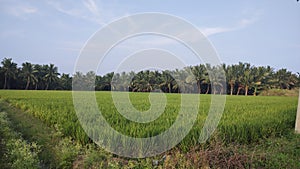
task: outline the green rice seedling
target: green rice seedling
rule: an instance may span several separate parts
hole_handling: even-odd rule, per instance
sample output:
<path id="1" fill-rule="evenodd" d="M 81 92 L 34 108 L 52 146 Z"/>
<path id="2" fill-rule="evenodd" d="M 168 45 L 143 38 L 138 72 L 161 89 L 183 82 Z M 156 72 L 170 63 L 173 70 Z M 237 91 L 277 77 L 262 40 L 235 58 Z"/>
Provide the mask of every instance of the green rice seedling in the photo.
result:
<path id="1" fill-rule="evenodd" d="M 216 131 L 217 136 L 226 143 L 236 142 L 247 143 L 252 143 L 264 138 L 281 136 L 291 130 L 294 126 L 297 103 L 297 97 L 267 97 L 263 96 L 259 97 L 227 96 L 225 109 L 221 120 Z M 76 115 L 73 104 L 72 93 L 69 91 L 9 91 L 1 90 L 0 96 L 11 104 L 31 114 L 40 119 L 50 126 L 57 126 L 65 136 L 69 136 L 80 143 L 85 144 L 91 141 L 83 129 Z M 111 92 L 96 92 L 96 96 L 98 107 L 105 119 L 111 126 L 112 128 L 125 135 L 136 137 L 146 137 L 155 136 L 167 130 L 175 121 L 178 115 L 180 108 L 181 99 L 180 94 L 166 94 L 167 103 L 163 113 L 156 119 L 148 123 L 140 123 L 131 121 L 122 116 L 118 111 L 113 102 Z M 198 139 L 210 108 L 211 95 L 200 95 L 200 105 L 198 115 L 195 123 L 192 129 L 183 141 L 179 145 L 182 149 L 186 149 L 198 143 Z M 141 111 L 145 111 L 150 108 L 149 93 L 129 93 L 130 101 L 137 110 Z M 99 135 L 99 129 L 93 129 L 88 132 L 95 136 Z M 94 121 L 98 121 L 96 115 Z"/>

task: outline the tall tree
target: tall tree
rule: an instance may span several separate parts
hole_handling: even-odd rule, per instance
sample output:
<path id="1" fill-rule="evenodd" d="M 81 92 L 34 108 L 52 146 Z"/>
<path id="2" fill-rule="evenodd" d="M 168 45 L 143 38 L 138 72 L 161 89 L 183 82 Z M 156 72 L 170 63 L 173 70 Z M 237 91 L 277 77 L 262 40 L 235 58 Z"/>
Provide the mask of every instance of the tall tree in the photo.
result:
<path id="1" fill-rule="evenodd" d="M 240 90 L 244 89 L 246 97 L 248 94 L 248 92 L 252 81 L 251 81 L 253 77 L 252 75 L 253 75 L 251 71 L 252 68 L 250 64 L 249 63 L 245 63 L 239 62 L 238 66 L 237 64 L 236 67 L 236 71 L 237 81 L 238 87 L 237 94 L 238 96 L 240 94 Z"/>
<path id="2" fill-rule="evenodd" d="M 55 64 L 50 64 L 47 69 L 46 72 L 45 78 L 44 76 L 46 82 L 46 86 L 45 90 L 48 90 L 49 87 L 52 83 L 57 81 L 58 79 L 58 75 L 61 75 L 58 72 L 58 68 L 53 65 Z"/>
<path id="3" fill-rule="evenodd" d="M 114 76 L 114 72 L 111 72 L 106 74 L 102 77 L 100 76 L 96 76 L 96 89 L 98 90 L 102 90 L 106 91 L 113 90 L 116 88 L 114 87 L 116 86 L 112 85 L 112 81 Z"/>
<path id="4" fill-rule="evenodd" d="M 180 70 L 176 69 L 174 73 L 173 74 L 173 75 L 175 79 L 175 84 L 173 86 L 173 90 L 178 92 L 179 93 L 188 93 L 190 87 L 188 86 L 189 84 L 187 82 L 187 78 L 190 73 L 190 69 L 185 68 L 184 70 Z"/>
<path id="5" fill-rule="evenodd" d="M 276 82 L 277 83 L 276 86 L 281 89 L 291 89 L 292 86 L 294 86 L 294 81 L 292 75 L 292 73 L 286 69 L 281 69 L 277 71 L 274 75 L 274 79 Z"/>
<path id="6" fill-rule="evenodd" d="M 247 96 L 249 91 L 249 89 L 251 86 L 252 80 L 253 82 L 254 75 L 252 70 L 254 69 L 250 67 L 252 66 L 248 63 L 245 63 L 244 66 L 244 70 L 243 68 L 244 75 L 242 79 L 241 80 L 245 90 L 245 96 Z"/>
<path id="7" fill-rule="evenodd" d="M 224 94 L 225 89 L 226 85 L 226 80 L 225 74 L 222 74 L 223 67 L 220 65 L 216 66 L 212 66 L 214 67 L 207 66 L 208 71 L 209 73 L 210 79 L 212 86 L 212 93 L 215 94 L 217 93 L 217 90 L 220 94 Z"/>
<path id="8" fill-rule="evenodd" d="M 258 94 L 259 90 L 264 88 L 266 87 L 265 84 L 269 82 L 268 81 L 270 77 L 272 72 L 270 71 L 273 70 L 269 67 L 265 67 L 259 66 L 261 67 L 253 67 L 251 71 L 252 73 L 253 78 L 251 84 L 251 85 L 254 89 L 253 95 L 256 96 Z"/>
<path id="9" fill-rule="evenodd" d="M 226 78 L 228 83 L 230 87 L 230 95 L 233 95 L 234 89 L 235 84 L 237 79 L 237 66 L 235 65 L 227 66 L 227 68 L 225 64 L 224 63 L 223 68 L 226 74 Z"/>
<path id="10" fill-rule="evenodd" d="M 162 80 L 162 84 L 161 82 L 160 86 L 166 88 L 168 93 L 171 93 L 172 91 L 172 86 L 174 79 L 171 75 L 171 72 L 167 70 L 166 70 L 162 72 L 162 77 L 161 75 Z"/>
<path id="11" fill-rule="evenodd" d="M 145 71 L 141 71 L 136 74 L 133 79 L 133 91 L 142 92 L 151 92 L 149 91 L 153 90 L 153 86 L 151 85 L 150 72 L 149 70 Z"/>
<path id="12" fill-rule="evenodd" d="M 46 69 L 44 64 L 44 66 L 37 64 L 36 64 L 33 66 L 34 70 L 34 74 L 36 78 L 33 82 L 35 86 L 35 90 L 39 89 L 39 87 L 42 87 L 44 79 L 44 77 L 46 74 Z M 45 88 L 40 88 L 43 89 Z"/>
<path id="13" fill-rule="evenodd" d="M 71 75 L 63 73 L 61 77 L 60 78 L 60 85 L 63 90 L 71 90 L 72 88 L 72 77 L 69 76 Z"/>
<path id="14" fill-rule="evenodd" d="M 204 65 L 201 64 L 193 67 L 192 68 L 192 72 L 194 76 L 196 83 L 197 83 L 198 93 L 201 94 L 201 88 L 202 82 L 204 82 L 206 78 L 206 77 L 208 74 Z"/>
<path id="15" fill-rule="evenodd" d="M 11 58 L 4 58 L 2 62 L 1 61 L 2 65 L 2 70 L 4 74 L 4 84 L 3 89 L 9 89 L 10 87 L 10 81 L 11 79 L 15 79 L 16 78 L 17 70 L 17 64 L 13 62 Z"/>
<path id="16" fill-rule="evenodd" d="M 112 79 L 112 83 L 115 84 L 116 88 L 116 90 L 121 91 L 128 91 L 130 83 L 131 80 L 129 76 L 126 72 L 122 72 L 121 74 L 118 73 L 114 75 L 114 78 Z"/>
<path id="17" fill-rule="evenodd" d="M 25 89 L 26 90 L 28 89 L 31 82 L 35 83 L 33 82 L 37 81 L 37 76 L 36 78 L 35 74 L 36 70 L 35 72 L 33 65 L 31 63 L 27 62 L 26 62 L 22 64 L 22 74 L 26 80 L 27 81 Z"/>

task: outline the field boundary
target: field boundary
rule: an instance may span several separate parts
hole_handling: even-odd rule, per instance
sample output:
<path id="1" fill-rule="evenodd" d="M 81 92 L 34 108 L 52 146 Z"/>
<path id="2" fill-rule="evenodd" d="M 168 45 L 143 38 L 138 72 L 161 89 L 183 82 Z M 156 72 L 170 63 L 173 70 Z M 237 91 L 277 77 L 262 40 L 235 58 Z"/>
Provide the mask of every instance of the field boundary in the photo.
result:
<path id="1" fill-rule="evenodd" d="M 22 110 L 16 108 L 8 103 L 8 102 L 1 100 L 0 103 L 1 108 L 5 110 L 5 111 L 12 124 L 13 129 L 21 134 L 24 139 L 29 141 L 30 142 L 35 142 L 43 148 L 41 149 L 43 149 L 39 155 L 39 159 L 40 158 L 43 166 L 44 164 L 46 168 L 51 166 L 51 161 L 55 161 L 55 156 L 51 151 L 51 147 L 54 147 L 58 142 L 58 138 L 55 138 L 55 134 L 54 136 L 55 131 L 41 122 L 40 120 L 27 113 L 22 111 Z"/>

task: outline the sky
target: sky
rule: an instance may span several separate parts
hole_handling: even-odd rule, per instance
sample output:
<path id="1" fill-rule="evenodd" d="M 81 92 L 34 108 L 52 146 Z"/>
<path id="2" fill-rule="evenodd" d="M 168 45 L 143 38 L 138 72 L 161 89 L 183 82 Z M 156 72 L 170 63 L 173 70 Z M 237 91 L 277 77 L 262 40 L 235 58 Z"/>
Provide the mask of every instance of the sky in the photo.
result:
<path id="1" fill-rule="evenodd" d="M 263 66 L 270 65 L 276 69 L 285 68 L 293 72 L 300 72 L 300 3 L 295 0 L 247 0 L 217 1 L 189 0 L 184 1 L 170 0 L 153 0 L 149 1 L 143 0 L 136 1 L 124 0 L 80 0 L 76 1 L 66 0 L 62 1 L 48 0 L 39 1 L 33 0 L 0 0 L 0 59 L 11 58 L 20 66 L 24 62 L 30 62 L 36 64 L 46 64 L 53 63 L 59 68 L 59 72 L 73 74 L 75 64 L 81 50 L 89 39 L 100 29 L 122 17 L 145 12 L 153 12 L 169 14 L 183 19 L 195 26 L 204 34 L 215 48 L 222 63 L 233 64 L 240 62 L 247 62 L 257 66 Z M 134 37 L 118 45 L 113 52 L 112 50 L 98 67 L 100 74 L 114 71 L 122 59 L 134 53 L 140 49 L 149 48 L 159 48 L 168 51 L 172 49 L 179 55 L 186 55 L 182 58 L 188 66 L 200 63 L 190 57 L 192 54 L 179 44 L 168 38 L 149 35 Z"/>

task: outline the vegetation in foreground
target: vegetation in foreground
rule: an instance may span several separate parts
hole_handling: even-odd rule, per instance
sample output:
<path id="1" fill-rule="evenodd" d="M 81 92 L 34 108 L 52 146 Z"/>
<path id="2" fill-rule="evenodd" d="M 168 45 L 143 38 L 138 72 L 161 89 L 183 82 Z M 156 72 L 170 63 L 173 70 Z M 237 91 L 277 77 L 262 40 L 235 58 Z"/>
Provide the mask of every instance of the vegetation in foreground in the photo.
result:
<path id="1" fill-rule="evenodd" d="M 10 121 L 7 116 L 7 113 L 5 112 L 1 109 L 0 116 L 0 127 L 1 125 L 0 132 L 0 168 L 12 168 L 17 169 L 30 168 L 34 169 L 35 168 L 40 168 L 40 162 L 38 156 L 38 154 L 40 150 L 40 148 L 36 143 L 32 142 L 30 143 L 23 139 L 21 135 L 12 128 L 12 125 Z"/>
<path id="2" fill-rule="evenodd" d="M 92 143 L 83 131 L 76 117 L 72 103 L 71 92 L 37 91 L 0 91 L 1 103 L 1 108 L 8 109 L 8 115 L 15 124 L 22 123 L 23 127 L 16 128 L 23 133 L 30 142 L 36 142 L 43 150 L 38 154 L 41 161 L 51 168 L 76 168 L 90 167 L 99 168 L 103 167 L 108 168 L 154 168 L 198 168 L 202 167 L 221 168 L 233 167 L 238 168 L 299 168 L 300 152 L 300 136 L 293 133 L 296 111 L 297 97 L 228 97 L 224 114 L 217 130 L 212 138 L 205 144 L 196 143 L 202 124 L 206 117 L 210 101 L 210 96 L 201 94 L 201 104 L 196 124 L 186 138 L 175 148 L 159 156 L 143 159 L 128 159 L 119 157 L 106 152 Z M 176 118 L 177 111 L 180 101 L 179 94 L 167 94 L 168 103 L 164 114 L 157 120 L 145 126 L 129 122 L 119 116 L 112 103 L 110 92 L 97 92 L 96 95 L 99 106 L 108 121 L 117 130 L 128 135 L 143 136 L 150 130 L 164 131 L 172 123 L 172 119 Z M 148 93 L 131 93 L 130 97 L 133 104 L 138 110 L 145 110 L 149 109 Z M 48 147 L 55 147 L 50 151 L 45 151 L 45 143 L 49 143 Z M 28 126 L 30 122 L 44 127 Z M 45 160 L 49 157 L 56 157 L 46 163 Z M 44 134 L 40 134 L 41 131 L 51 129 Z M 146 130 L 140 131 L 138 127 L 142 127 Z M 168 119 L 170 124 L 164 123 Z"/>

